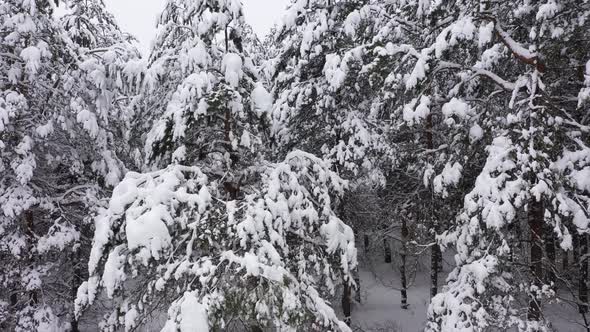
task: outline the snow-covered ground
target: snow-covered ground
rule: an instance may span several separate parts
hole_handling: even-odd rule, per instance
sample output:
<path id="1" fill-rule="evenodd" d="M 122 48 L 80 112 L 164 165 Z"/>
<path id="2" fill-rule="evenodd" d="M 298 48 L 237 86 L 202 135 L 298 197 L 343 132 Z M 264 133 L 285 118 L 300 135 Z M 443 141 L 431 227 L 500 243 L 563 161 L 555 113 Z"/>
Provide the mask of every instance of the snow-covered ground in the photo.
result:
<path id="1" fill-rule="evenodd" d="M 422 331 L 427 319 L 426 314 L 429 302 L 430 282 L 428 264 L 420 261 L 416 262 L 408 258 L 408 309 L 401 309 L 400 276 L 398 266 L 399 258 L 395 248 L 393 248 L 393 263 L 384 263 L 384 258 L 380 255 L 368 255 L 359 252 L 359 274 L 361 285 L 361 303 L 355 303 L 352 314 L 353 330 L 361 332 L 366 331 L 383 332 L 387 331 L 395 332 Z M 449 263 L 453 261 L 451 255 L 445 255 L 443 262 L 443 270 L 442 274 L 445 278 L 451 267 Z"/>
<path id="2" fill-rule="evenodd" d="M 362 289 L 361 292 L 361 304 L 357 304 L 354 309 L 352 318 L 355 330 L 366 331 L 418 331 L 424 326 L 426 319 L 426 310 L 428 306 L 429 289 L 428 280 L 419 280 L 419 284 L 407 290 L 408 294 L 409 309 L 402 309 L 400 305 L 401 301 L 400 291 L 394 288 L 394 285 L 385 285 L 385 283 L 394 283 L 400 280 L 394 273 L 375 274 L 370 271 L 364 270 L 360 272 Z M 427 274 L 421 274 L 418 279 L 422 279 Z M 397 282 L 395 286 L 400 285 Z"/>

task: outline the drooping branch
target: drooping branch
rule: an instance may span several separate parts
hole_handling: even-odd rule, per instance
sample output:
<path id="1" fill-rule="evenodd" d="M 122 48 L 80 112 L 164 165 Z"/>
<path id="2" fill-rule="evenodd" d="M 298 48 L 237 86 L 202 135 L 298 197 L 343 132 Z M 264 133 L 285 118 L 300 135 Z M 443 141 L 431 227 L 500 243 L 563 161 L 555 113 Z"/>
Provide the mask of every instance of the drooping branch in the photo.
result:
<path id="1" fill-rule="evenodd" d="M 544 63 L 538 53 L 532 52 L 519 43 L 514 40 L 507 32 L 503 30 L 498 22 L 495 22 L 494 27 L 496 33 L 499 37 L 503 44 L 507 46 L 517 59 L 524 63 L 535 67 L 540 73 L 544 73 L 546 68 Z"/>
<path id="2" fill-rule="evenodd" d="M 490 79 L 499 86 L 508 91 L 512 91 L 516 88 L 516 84 L 512 82 L 507 81 L 494 73 L 488 70 L 487 70 L 473 66 L 474 67 L 465 67 L 456 63 L 445 61 L 440 61 L 438 65 L 434 70 L 451 69 L 461 70 L 466 69 L 472 71 L 474 74 L 474 76 L 482 76 L 486 77 Z"/>

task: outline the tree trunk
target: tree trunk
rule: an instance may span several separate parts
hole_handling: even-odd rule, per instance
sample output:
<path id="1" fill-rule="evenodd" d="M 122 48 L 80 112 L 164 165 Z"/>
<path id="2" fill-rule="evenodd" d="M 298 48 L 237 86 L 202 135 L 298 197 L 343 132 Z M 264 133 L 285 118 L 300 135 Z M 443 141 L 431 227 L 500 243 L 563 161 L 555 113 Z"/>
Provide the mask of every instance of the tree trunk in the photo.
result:
<path id="1" fill-rule="evenodd" d="M 351 324 L 351 319 L 352 305 L 351 301 L 352 299 L 351 295 L 352 291 L 349 281 L 343 278 L 343 293 L 341 302 L 346 324 L 350 326 Z M 345 220 L 345 200 L 344 198 L 339 202 L 338 209 L 338 216 L 343 220 Z"/>
<path id="2" fill-rule="evenodd" d="M 225 44 L 225 52 L 228 53 L 229 53 L 229 41 L 228 30 L 228 26 L 226 26 L 224 30 Z"/>
<path id="3" fill-rule="evenodd" d="M 442 251 L 439 245 L 436 245 L 437 249 L 436 251 L 437 263 L 438 272 L 440 273 L 443 272 L 443 266 L 442 255 Z"/>
<path id="4" fill-rule="evenodd" d="M 430 297 L 433 298 L 438 292 L 438 285 L 439 273 L 441 269 L 442 256 L 441 251 L 436 239 L 436 235 L 438 234 L 438 223 L 435 216 L 432 216 L 433 220 L 431 224 L 431 228 L 433 233 L 432 241 L 434 242 L 431 249 L 431 284 Z"/>
<path id="5" fill-rule="evenodd" d="M 80 331 L 78 326 L 78 322 L 74 315 L 70 323 L 70 332 L 78 332 Z"/>
<path id="6" fill-rule="evenodd" d="M 343 313 L 345 318 L 345 322 L 349 327 L 351 324 L 351 288 L 348 282 L 344 281 L 344 289 L 342 299 L 342 305 Z"/>
<path id="7" fill-rule="evenodd" d="M 580 300 L 579 311 L 580 313 L 584 314 L 588 313 L 588 261 L 588 234 L 581 234 L 579 238 L 580 259 L 579 276 L 579 302 Z"/>
<path id="8" fill-rule="evenodd" d="M 435 243 L 432 247 L 431 252 L 431 286 L 430 297 L 433 298 L 438 292 L 438 284 L 439 260 L 439 256 L 438 252 L 440 251 L 439 245 Z"/>
<path id="9" fill-rule="evenodd" d="M 432 221 L 431 226 L 431 230 L 434 234 L 433 235 L 433 241 L 435 242 L 431 249 L 431 287 L 430 294 L 431 298 L 435 296 L 438 292 L 438 274 L 440 269 L 439 262 L 441 256 L 440 252 L 440 248 L 436 242 L 436 236 L 438 232 L 438 228 L 437 221 L 432 208 L 430 217 Z M 434 149 L 433 134 L 433 119 L 432 114 L 429 114 L 426 119 L 426 141 L 427 149 L 431 150 Z M 433 206 L 433 197 L 430 197 L 430 205 L 431 209 Z"/>
<path id="10" fill-rule="evenodd" d="M 75 300 L 77 295 L 77 291 L 79 287 L 82 283 L 82 272 L 80 268 L 80 258 L 78 250 L 79 246 L 76 246 L 75 249 L 76 251 L 72 252 L 71 257 L 73 269 L 72 280 L 71 292 L 72 300 L 72 304 Z M 72 316 L 70 324 L 71 326 L 70 332 L 79 332 L 78 321 L 73 311 Z"/>
<path id="11" fill-rule="evenodd" d="M 577 266 L 580 262 L 580 237 L 581 237 L 577 230 L 575 230 L 571 233 L 573 234 L 572 239 L 572 245 L 574 248 L 574 259 L 572 263 Z"/>
<path id="12" fill-rule="evenodd" d="M 554 233 L 552 227 L 547 224 L 544 229 L 545 241 L 545 251 L 547 256 L 546 277 L 546 283 L 552 285 L 552 287 L 555 291 L 557 289 L 557 285 L 556 272 L 557 268 L 556 264 L 555 241 Z"/>
<path id="13" fill-rule="evenodd" d="M 385 263 L 390 263 L 392 262 L 392 258 L 390 245 L 389 240 L 386 235 L 383 241 L 384 251 L 384 257 Z"/>
<path id="14" fill-rule="evenodd" d="M 564 250 L 561 250 L 562 262 L 562 270 L 563 274 L 567 274 L 567 271 L 569 267 L 569 255 L 568 251 Z"/>
<path id="15" fill-rule="evenodd" d="M 361 287 L 360 276 L 359 272 L 358 267 L 357 268 L 355 271 L 355 277 L 354 279 L 356 284 L 355 295 L 355 300 L 357 303 L 361 303 Z"/>
<path id="16" fill-rule="evenodd" d="M 402 240 L 400 256 L 401 256 L 400 272 L 401 278 L 401 309 L 408 309 L 407 296 L 407 291 L 406 268 L 407 243 L 408 232 L 407 223 L 405 218 L 402 218 Z"/>
<path id="17" fill-rule="evenodd" d="M 532 284 L 536 286 L 538 290 L 540 290 L 543 276 L 543 255 L 542 242 L 543 220 L 544 214 L 542 202 L 538 202 L 534 199 L 529 202 L 528 211 L 528 222 L 530 230 L 531 242 L 530 252 L 531 266 L 530 264 Z M 529 303 L 528 320 L 533 321 L 539 321 L 541 318 L 540 299 L 536 292 L 530 295 L 532 297 Z"/>
<path id="18" fill-rule="evenodd" d="M 24 216 L 25 220 L 25 232 L 32 240 L 35 236 L 35 232 L 34 217 L 32 210 L 26 211 Z M 30 304 L 35 305 L 39 304 L 38 291 L 34 289 L 28 292 Z M 35 261 L 35 257 L 33 254 L 30 258 L 31 265 L 36 265 Z"/>
<path id="19" fill-rule="evenodd" d="M 369 251 L 369 249 L 370 241 L 369 236 L 366 232 L 364 235 L 364 247 L 365 253 L 366 255 Z"/>

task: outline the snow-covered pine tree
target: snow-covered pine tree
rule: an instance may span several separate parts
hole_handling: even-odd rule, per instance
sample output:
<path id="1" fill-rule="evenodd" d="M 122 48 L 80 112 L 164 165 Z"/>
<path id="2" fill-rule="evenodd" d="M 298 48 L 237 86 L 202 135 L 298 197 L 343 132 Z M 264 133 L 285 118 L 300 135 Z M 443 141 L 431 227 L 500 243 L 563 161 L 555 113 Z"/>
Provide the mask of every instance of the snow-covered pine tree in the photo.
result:
<path id="1" fill-rule="evenodd" d="M 82 1 L 76 0 L 67 0 L 62 3 L 64 14 L 60 19 L 65 30 L 73 41 L 82 47 L 90 49 L 96 49 L 102 47 L 109 47 L 116 43 L 132 38 L 124 33 L 120 30 L 114 17 L 111 13 L 106 10 L 106 6 L 103 0 Z"/>
<path id="2" fill-rule="evenodd" d="M 373 8 L 374 16 L 379 17 L 373 41 L 367 48 L 368 62 L 366 71 L 370 74 L 372 85 L 381 94 L 379 107 L 390 114 L 391 126 L 387 134 L 395 151 L 395 169 L 390 172 L 388 183 L 393 189 L 391 206 L 396 219 L 411 218 L 410 227 L 414 228 L 414 241 L 430 246 L 431 297 L 438 293 L 439 273 L 442 269 L 442 259 L 440 250 L 434 238 L 448 227 L 447 221 L 453 219 L 462 204 L 463 192 L 472 185 L 473 179 L 483 161 L 480 151 L 483 147 L 483 135 L 477 114 L 467 108 L 462 108 L 463 100 L 454 97 L 454 88 L 458 88 L 456 74 L 440 67 L 430 58 L 436 51 L 434 45 L 439 35 L 446 27 L 441 21 L 450 20 L 451 15 L 443 8 L 449 4 L 438 4 L 438 8 L 424 7 L 425 3 L 420 1 L 411 1 L 404 3 L 391 4 Z M 467 48 L 462 41 L 471 38 L 470 32 L 457 29 L 456 35 L 449 37 L 462 50 L 457 56 L 478 55 L 478 48 Z M 484 98 L 477 91 L 472 94 L 472 98 Z"/>
<path id="3" fill-rule="evenodd" d="M 422 38 L 423 44 L 404 45 L 392 43 L 384 48 L 390 55 L 399 54 L 412 61 L 411 69 L 401 82 L 408 88 L 418 87 L 421 93 L 430 91 L 428 114 L 433 112 L 433 106 L 442 103 L 440 133 L 454 140 L 454 152 L 442 159 L 443 164 L 454 166 L 453 159 L 465 170 L 474 152 L 468 142 L 484 140 L 488 144 L 487 159 L 470 192 L 465 197 L 464 206 L 452 230 L 439 237 L 443 244 L 453 243 L 458 253 L 456 257 L 457 267 L 450 275 L 444 290 L 431 301 L 428 330 L 439 331 L 454 330 L 481 331 L 490 327 L 503 328 L 516 327 L 522 330 L 543 330 L 546 325 L 541 315 L 544 295 L 553 296 L 550 273 L 555 268 L 550 251 L 540 247 L 543 237 L 557 238 L 562 248 L 571 248 L 572 232 L 588 236 L 588 192 L 587 188 L 588 154 L 588 120 L 585 115 L 583 67 L 587 60 L 588 41 L 578 43 L 576 49 L 563 47 L 562 40 L 579 41 L 587 26 L 588 5 L 570 2 L 513 2 L 508 6 L 484 2 L 429 3 L 420 1 L 405 6 L 407 23 L 419 31 L 430 30 L 435 38 Z M 530 233 L 530 253 L 520 251 L 521 229 Z M 440 181 L 443 195 L 447 190 L 445 173 L 444 169 Z M 426 108 L 411 108 L 413 115 Z M 437 177 L 432 180 L 436 192 Z"/>
<path id="4" fill-rule="evenodd" d="M 165 166 L 173 161 L 194 164 L 201 162 L 216 170 L 220 177 L 228 175 L 225 181 L 239 183 L 239 177 L 234 179 L 235 167 L 246 160 L 249 155 L 257 153 L 262 134 L 258 130 L 268 118 L 264 105 L 253 105 L 254 100 L 266 104 L 264 89 L 256 84 L 255 68 L 251 60 L 244 51 L 244 43 L 251 40 L 243 40 L 244 20 L 240 1 L 169 1 L 160 18 L 158 35 L 150 57 L 149 67 L 146 73 L 144 100 L 156 122 L 148 135 L 145 152 L 149 162 Z"/>
<path id="5" fill-rule="evenodd" d="M 395 228 L 403 226 L 402 221 L 409 217 L 416 221 L 409 226 L 417 229 L 417 241 L 430 244 L 433 249 L 433 295 L 437 293 L 438 274 L 441 258 L 433 239 L 436 232 L 430 231 L 438 220 L 447 220 L 453 217 L 462 201 L 458 190 L 451 204 L 440 199 L 453 193 L 449 188 L 460 184 L 464 156 L 453 151 L 463 146 L 476 147 L 478 139 L 471 139 L 462 128 L 475 122 L 472 117 L 456 124 L 454 131 L 461 135 L 435 135 L 439 126 L 443 125 L 441 108 L 447 100 L 437 95 L 437 89 L 448 89 L 444 74 L 439 74 L 423 84 L 418 84 L 421 67 L 413 71 L 424 33 L 407 20 L 400 18 L 400 14 L 414 10 L 418 4 L 413 2 L 400 4 L 365 1 L 295 1 L 288 12 L 286 24 L 277 34 L 282 53 L 276 61 L 273 91 L 277 97 L 272 118 L 277 127 L 273 132 L 281 147 L 295 146 L 312 149 L 337 165 L 342 174 L 361 184 L 369 177 L 386 184 L 385 190 L 376 191 L 372 186 L 360 189 L 380 198 L 380 216 L 375 224 L 368 228 L 366 218 L 360 223 L 368 231 L 392 237 Z M 437 36 L 434 32 L 424 39 L 433 39 Z M 386 239 L 386 256 L 389 249 Z"/>
<path id="6" fill-rule="evenodd" d="M 341 282 L 352 284 L 351 271 L 357 265 L 353 231 L 337 217 L 332 209 L 335 198 L 343 193 L 347 183 L 331 170 L 330 164 L 304 152 L 293 151 L 280 161 L 264 149 L 269 143 L 266 133 L 272 99 L 257 79 L 256 69 L 244 50 L 253 49 L 243 37 L 244 24 L 241 3 L 237 1 L 205 0 L 199 1 L 169 0 L 160 18 L 158 34 L 135 106 L 142 116 L 152 119 L 145 149 L 146 158 L 152 169 L 160 167 L 164 169 L 129 174 L 115 190 L 109 205 L 98 217 L 89 267 L 90 278 L 79 289 L 76 304 L 79 313 L 95 302 L 103 289 L 115 307 L 100 326 L 106 330 L 122 327 L 128 330 L 140 328 L 153 311 L 168 311 L 168 318 L 163 331 L 204 331 L 243 324 L 248 328 L 275 327 L 281 329 L 307 327 L 323 330 L 350 330 L 337 316 L 327 301 Z"/>
<path id="7" fill-rule="evenodd" d="M 273 109 L 273 125 L 272 132 L 278 152 L 286 153 L 294 147 L 304 149 L 333 162 L 341 174 L 353 177 L 379 169 L 378 159 L 386 159 L 386 150 L 380 136 L 382 128 L 377 114 L 372 113 L 371 100 L 363 95 L 368 88 L 355 81 L 360 75 L 363 53 L 363 44 L 370 39 L 370 31 L 362 21 L 368 19 L 368 1 L 336 0 L 293 1 L 287 12 L 283 25 L 275 32 L 280 55 L 274 60 L 273 90 L 276 100 Z"/>
<path id="8" fill-rule="evenodd" d="M 538 3 L 534 8 L 520 2 L 509 8 L 488 8 L 472 2 L 429 3 L 422 1 L 410 1 L 398 4 L 390 3 L 370 8 L 375 25 L 373 43 L 365 44 L 363 72 L 369 73 L 372 87 L 382 92 L 378 106 L 390 110 L 392 116 L 391 145 L 395 147 L 396 165 L 410 176 L 400 178 L 398 172 L 393 172 L 399 185 L 414 187 L 421 184 L 414 178 L 422 178 L 432 196 L 392 205 L 401 212 L 435 210 L 439 220 L 451 219 L 459 210 L 465 192 L 474 186 L 490 184 L 475 179 L 484 166 L 486 156 L 480 151 L 500 135 L 512 135 L 515 116 L 523 112 L 520 106 L 509 112 L 511 99 L 522 101 L 514 104 L 536 109 L 525 104 L 535 92 L 530 83 L 535 79 L 534 70 L 538 69 L 544 83 L 555 80 L 549 105 L 559 103 L 557 108 L 543 106 L 551 115 L 539 121 L 535 127 L 543 128 L 541 136 L 546 142 L 550 136 L 573 137 L 569 139 L 550 140 L 551 147 L 540 144 L 546 150 L 544 173 L 552 173 L 555 196 L 548 195 L 544 200 L 553 204 L 552 208 L 542 207 L 551 217 L 543 221 L 543 212 L 537 214 L 536 232 L 532 239 L 534 268 L 538 271 L 548 270 L 542 276 L 531 273 L 515 264 L 499 261 L 505 274 L 491 268 L 494 277 L 510 278 L 512 272 L 520 277 L 510 280 L 523 289 L 541 288 L 544 282 L 550 283 L 554 258 L 549 240 L 541 251 L 540 238 L 563 238 L 568 249 L 568 231 L 586 232 L 587 194 L 579 177 L 585 171 L 586 121 L 581 108 L 584 91 L 582 78 L 585 44 L 580 45 L 580 52 L 561 48 L 559 39 L 578 40 L 587 23 L 570 9 L 576 7 L 580 13 L 586 13 L 585 9 L 572 4 Z M 477 330 L 486 324 L 504 327 L 526 321 L 522 326 L 538 327 L 540 318 L 539 298 L 533 293 L 510 288 L 496 289 L 472 297 L 476 309 L 482 307 L 491 312 L 479 321 L 468 316 L 466 326 Z M 502 251 L 500 245 L 490 244 L 497 250 L 494 254 L 508 260 L 529 255 L 519 255 L 519 230 L 530 228 L 508 213 L 504 237 L 510 250 Z M 526 184 L 519 188 L 525 202 L 510 194 L 510 205 L 522 215 L 527 201 L 534 200 L 537 180 L 524 170 L 531 168 L 518 159 L 520 172 L 517 176 Z M 439 294 L 432 308 L 433 329 L 455 329 L 464 325 L 451 317 L 464 317 L 445 306 L 437 307 L 444 296 Z M 467 247 L 491 243 L 478 239 L 455 237 L 462 233 L 452 232 L 442 238 L 444 243 L 457 242 L 460 249 L 459 266 L 465 266 L 466 278 L 471 275 Z M 538 38 L 546 49 L 542 56 L 555 58 L 554 72 L 545 71 L 545 60 L 515 42 L 516 37 L 534 46 Z M 511 294 L 526 302 L 532 298 L 528 318 L 510 315 L 522 311 L 516 304 L 501 307 L 499 299 L 512 300 Z M 576 204 L 570 203 L 571 210 L 555 207 L 560 192 L 575 195 Z M 576 151 L 577 159 L 566 167 L 555 155 L 557 150 L 571 158 L 571 150 Z M 518 26 L 527 26 L 527 32 L 513 37 L 502 29 L 503 24 L 512 29 Z M 483 200 L 483 204 L 504 204 L 508 197 L 497 198 L 492 195 Z M 456 281 L 453 273 L 450 280 L 456 292 L 466 289 L 463 280 Z M 565 127 L 554 128 L 546 125 L 556 123 L 553 118 L 569 118 Z M 498 230 L 482 226 L 487 229 L 482 236 L 495 237 Z M 531 134 L 524 119 L 517 132 Z M 463 233 L 475 229 L 463 218 Z M 521 137 L 521 151 L 525 150 L 531 139 Z M 528 160 L 537 167 L 539 153 Z M 581 264 L 579 277 L 586 275 L 587 267 Z M 488 214 L 486 206 L 471 212 Z M 559 50 L 570 55 L 564 59 L 557 56 Z M 576 212 L 578 216 L 578 227 L 571 223 Z M 563 69 L 567 69 L 567 79 L 558 76 Z M 583 280 L 580 284 L 580 293 L 585 293 Z M 543 95 L 550 91 L 542 83 Z M 470 300 L 462 298 L 451 303 Z M 578 99 L 564 97 L 579 95 Z M 524 157 L 522 152 L 513 158 Z M 361 76 L 353 80 L 359 84 Z M 420 207 L 425 202 L 429 208 Z M 571 29 L 562 31 L 569 24 Z"/>
<path id="9" fill-rule="evenodd" d="M 398 165 L 410 175 L 413 170 L 429 189 L 439 220 L 450 219 L 464 207 L 453 230 L 440 237 L 443 244 L 454 243 L 459 253 L 457 257 L 458 268 L 451 274 L 447 287 L 432 301 L 429 330 L 450 330 L 461 328 L 478 331 L 486 327 L 542 329 L 542 293 L 552 296 L 551 283 L 555 271 L 553 238 L 557 238 L 563 249 L 571 248 L 570 233 L 581 240 L 578 250 L 587 250 L 583 240 L 587 238 L 588 196 L 586 183 L 588 132 L 583 99 L 586 94 L 584 72 L 586 40 L 574 49 L 563 46 L 563 40 L 579 41 L 587 25 L 587 7 L 568 2 L 516 2 L 509 6 L 464 1 L 446 2 L 409 1 L 370 7 L 372 19 L 375 23 L 373 43 L 362 44 L 365 64 L 361 72 L 371 73 L 371 85 L 383 92 L 378 107 L 388 108 L 392 114 L 391 145 L 395 147 Z M 585 311 L 587 265 L 582 260 L 578 274 L 580 310 Z M 523 230 L 530 233 L 531 252 L 520 250 Z M 420 204 L 426 200 L 393 206 L 407 212 L 406 206 L 421 211 Z M 410 176 L 401 183 L 418 183 Z M 355 76 L 353 81 L 359 85 L 363 76 Z M 421 145 L 425 152 L 416 154 L 415 148 Z M 487 156 L 481 152 L 487 144 Z M 474 189 L 464 200 L 465 192 Z"/>
<path id="10" fill-rule="evenodd" d="M 0 206 L 0 253 L 3 262 L 0 275 L 1 290 L 0 319 L 3 328 L 19 331 L 46 330 L 51 328 L 68 329 L 65 320 L 72 319 L 69 329 L 76 330 L 76 323 L 73 319 L 73 300 L 72 287 L 80 277 L 78 268 L 89 243 L 83 239 L 91 234 L 90 214 L 107 188 L 117 183 L 125 169 L 117 157 L 118 147 L 114 144 L 120 137 L 112 120 L 119 116 L 114 110 L 121 86 L 113 74 L 119 62 L 133 56 L 132 52 L 105 52 L 100 55 L 88 55 L 66 32 L 54 16 L 55 4 L 50 1 L 23 1 L 15 0 L 0 4 L 0 162 Z M 103 42 L 102 47 L 110 46 Z"/>
<path id="11" fill-rule="evenodd" d="M 383 134 L 387 125 L 383 118 L 384 113 L 375 112 L 372 89 L 362 67 L 365 54 L 365 44 L 370 43 L 373 24 L 370 1 L 342 1 L 315 0 L 311 1 L 293 1 L 288 9 L 283 23 L 274 32 L 274 44 L 278 54 L 270 62 L 273 68 L 271 72 L 272 92 L 276 99 L 273 108 L 273 121 L 272 134 L 275 151 L 283 155 L 294 148 L 309 151 L 332 163 L 335 171 L 352 182 L 351 192 L 339 202 L 338 214 L 349 224 L 355 226 L 355 231 L 382 228 L 380 223 L 360 216 L 353 207 L 358 193 L 368 197 L 368 201 L 377 202 L 374 187 L 383 184 L 384 167 L 391 166 L 390 150 Z M 344 287 L 342 305 L 345 316 L 351 317 L 350 289 Z"/>
<path id="12" fill-rule="evenodd" d="M 330 208 L 332 192 L 343 192 L 345 184 L 324 162 L 304 152 L 293 152 L 283 162 L 269 165 L 259 170 L 260 182 L 254 186 L 244 185 L 240 199 L 226 201 L 218 182 L 210 180 L 200 167 L 173 165 L 163 170 L 145 174 L 130 173 L 115 191 L 108 209 L 99 215 L 90 264 L 91 278 L 79 289 L 77 305 L 84 306 L 91 304 L 100 295 L 99 290 L 104 288 L 108 296 L 116 299 L 116 308 L 103 324 L 103 329 L 123 325 L 127 331 L 142 325 L 152 310 L 168 310 L 168 318 L 164 331 L 187 331 L 196 327 L 206 332 L 210 328 L 228 328 L 242 323 L 251 326 L 284 328 L 309 325 L 321 329 L 349 331 L 346 325 L 338 319 L 325 298 L 332 293 L 344 274 L 350 283 L 350 271 L 357 264 L 352 230 L 341 222 Z"/>

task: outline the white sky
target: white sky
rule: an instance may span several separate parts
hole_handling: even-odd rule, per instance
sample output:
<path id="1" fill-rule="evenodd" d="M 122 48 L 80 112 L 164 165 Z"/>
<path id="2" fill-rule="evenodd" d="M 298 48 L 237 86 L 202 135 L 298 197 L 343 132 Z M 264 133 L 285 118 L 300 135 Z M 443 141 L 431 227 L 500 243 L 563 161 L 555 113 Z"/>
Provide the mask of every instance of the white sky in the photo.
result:
<path id="1" fill-rule="evenodd" d="M 144 50 L 148 49 L 154 36 L 156 20 L 158 14 L 165 4 L 165 0 L 105 0 L 108 8 L 116 17 L 122 29 L 132 34 L 138 38 L 141 44 L 141 48 Z M 283 12 L 289 0 L 242 0 L 247 21 L 261 38 L 265 36 L 270 30 L 274 23 L 278 23 L 283 16 Z"/>

